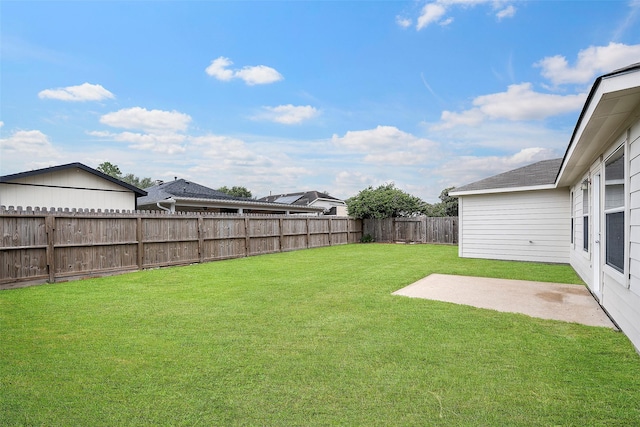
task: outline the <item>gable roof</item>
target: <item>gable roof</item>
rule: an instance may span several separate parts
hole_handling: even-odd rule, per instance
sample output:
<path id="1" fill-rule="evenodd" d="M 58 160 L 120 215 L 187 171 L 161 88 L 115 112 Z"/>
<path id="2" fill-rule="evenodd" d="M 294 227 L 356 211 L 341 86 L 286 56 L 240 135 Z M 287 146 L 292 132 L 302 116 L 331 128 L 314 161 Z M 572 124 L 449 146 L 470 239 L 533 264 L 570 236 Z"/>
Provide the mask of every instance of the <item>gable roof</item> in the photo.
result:
<path id="1" fill-rule="evenodd" d="M 327 194 L 317 191 L 309 191 L 305 192 L 300 192 L 284 194 L 266 196 L 257 200 L 275 203 L 284 203 L 298 205 L 300 206 L 309 204 L 318 199 L 323 199 L 338 202 L 343 202 L 343 201 Z"/>
<path id="2" fill-rule="evenodd" d="M 135 193 L 136 197 L 145 196 L 147 192 L 132 185 L 78 162 L 72 163 L 29 171 L 8 175 L 0 176 L 0 183 L 8 183 L 15 180 L 29 177 L 71 169 L 80 169 L 84 171 L 116 184 L 129 190 Z"/>
<path id="3" fill-rule="evenodd" d="M 562 158 L 540 161 L 536 163 L 480 180 L 473 183 L 456 188 L 449 195 L 457 195 L 458 193 L 483 192 L 486 190 L 492 190 L 507 189 L 512 190 L 524 187 L 537 187 L 554 186 L 557 175 L 563 160 Z"/>
<path id="4" fill-rule="evenodd" d="M 176 179 L 176 180 L 163 183 L 147 188 L 148 195 L 138 199 L 138 207 L 151 206 L 155 206 L 158 202 L 169 201 L 184 206 L 219 207 L 239 209 L 237 208 L 255 209 L 269 211 L 280 211 L 285 210 L 290 211 L 293 205 L 289 204 L 275 203 L 243 197 L 233 196 L 184 179 Z M 322 213 L 325 209 L 316 207 L 303 205 L 296 205 L 295 212 L 310 213 Z"/>

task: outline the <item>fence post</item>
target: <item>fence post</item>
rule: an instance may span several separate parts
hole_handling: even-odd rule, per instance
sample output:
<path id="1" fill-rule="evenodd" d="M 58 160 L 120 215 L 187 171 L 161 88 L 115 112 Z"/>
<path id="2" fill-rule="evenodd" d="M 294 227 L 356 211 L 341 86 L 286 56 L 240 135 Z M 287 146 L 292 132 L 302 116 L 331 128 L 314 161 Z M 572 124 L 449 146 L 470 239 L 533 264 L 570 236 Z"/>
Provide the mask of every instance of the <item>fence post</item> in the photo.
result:
<path id="1" fill-rule="evenodd" d="M 49 279 L 48 279 L 50 283 L 55 283 L 55 258 L 54 254 L 55 246 L 54 234 L 55 228 L 55 217 L 52 215 L 46 215 L 45 218 L 45 226 L 47 238 L 47 243 L 46 254 L 48 271 L 49 275 Z"/>
<path id="2" fill-rule="evenodd" d="M 284 220 L 281 216 L 279 219 L 280 236 L 279 237 L 279 252 L 281 252 L 283 251 L 284 231 L 283 229 L 284 225 Z"/>
<path id="3" fill-rule="evenodd" d="M 204 221 L 202 216 L 198 216 L 197 218 L 198 226 L 198 231 L 197 229 L 198 237 L 198 247 L 199 261 L 201 264 L 204 260 Z"/>
<path id="4" fill-rule="evenodd" d="M 137 220 L 136 238 L 137 240 L 137 265 L 139 270 L 142 270 L 144 266 L 144 245 L 143 238 L 142 221 L 142 217 L 138 215 Z"/>
<path id="5" fill-rule="evenodd" d="M 310 232 L 310 218 L 307 217 L 306 220 L 307 239 L 306 246 L 308 248 L 310 248 L 311 233 Z"/>
<path id="6" fill-rule="evenodd" d="M 246 215 L 244 219 L 245 223 L 245 256 L 249 256 L 250 254 L 250 230 L 249 217 L 247 216 Z"/>
<path id="7" fill-rule="evenodd" d="M 329 246 L 332 246 L 332 218 L 329 218 L 328 231 L 328 240 Z"/>

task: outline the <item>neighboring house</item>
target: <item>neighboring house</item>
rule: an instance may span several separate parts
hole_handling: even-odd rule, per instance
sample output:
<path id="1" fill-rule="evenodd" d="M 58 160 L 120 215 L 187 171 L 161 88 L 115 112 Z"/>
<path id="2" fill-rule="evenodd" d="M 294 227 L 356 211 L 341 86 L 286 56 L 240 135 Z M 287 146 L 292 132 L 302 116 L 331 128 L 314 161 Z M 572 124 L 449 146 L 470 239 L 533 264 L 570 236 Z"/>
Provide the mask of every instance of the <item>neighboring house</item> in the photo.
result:
<path id="1" fill-rule="evenodd" d="M 323 208 L 308 206 L 298 206 L 289 204 L 273 203 L 247 198 L 233 196 L 184 179 L 177 179 L 173 181 L 164 182 L 146 189 L 147 195 L 138 199 L 138 208 L 142 210 L 164 210 L 170 212 L 188 211 L 193 212 L 201 211 L 227 213 L 293 214 L 310 214 L 317 215 L 322 214 Z"/>
<path id="2" fill-rule="evenodd" d="M 455 189 L 450 195 L 459 197 L 459 256 L 464 257 L 560 262 L 569 262 L 602 305 L 636 347 L 640 350 L 640 62 L 597 78 L 589 94 L 563 158 L 542 162 Z"/>
<path id="3" fill-rule="evenodd" d="M 136 210 L 136 197 L 147 195 L 145 191 L 80 163 L 72 163 L 63 165 L 8 175 L 0 176 L 0 205 L 17 207 L 64 208 L 114 210 Z"/>
<path id="4" fill-rule="evenodd" d="M 307 192 L 301 192 L 285 194 L 273 195 L 268 196 L 258 199 L 261 201 L 276 203 L 283 203 L 292 204 L 298 206 L 311 206 L 322 207 L 325 211 L 325 215 L 347 216 L 347 207 L 345 201 L 336 198 L 324 193 L 316 191 L 309 191 Z"/>

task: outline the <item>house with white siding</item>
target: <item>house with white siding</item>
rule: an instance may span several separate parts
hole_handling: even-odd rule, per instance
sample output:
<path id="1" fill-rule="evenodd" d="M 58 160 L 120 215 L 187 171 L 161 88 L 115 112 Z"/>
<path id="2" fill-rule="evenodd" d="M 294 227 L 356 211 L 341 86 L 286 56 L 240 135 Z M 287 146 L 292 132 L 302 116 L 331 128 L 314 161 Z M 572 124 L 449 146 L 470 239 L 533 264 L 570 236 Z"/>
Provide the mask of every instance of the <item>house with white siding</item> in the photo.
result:
<path id="1" fill-rule="evenodd" d="M 0 176 L 0 205 L 7 207 L 12 206 L 25 208 L 29 207 L 50 208 L 117 210 L 136 210 L 136 198 L 147 195 L 145 191 L 80 163 L 70 163 L 62 165 L 8 175 Z"/>
<path id="2" fill-rule="evenodd" d="M 569 263 L 584 281 L 594 296 L 635 345 L 640 350 L 640 62 L 599 77 L 595 81 L 580 115 L 564 157 L 537 163 L 457 188 L 449 194 L 459 198 L 459 253 L 461 257 Z"/>

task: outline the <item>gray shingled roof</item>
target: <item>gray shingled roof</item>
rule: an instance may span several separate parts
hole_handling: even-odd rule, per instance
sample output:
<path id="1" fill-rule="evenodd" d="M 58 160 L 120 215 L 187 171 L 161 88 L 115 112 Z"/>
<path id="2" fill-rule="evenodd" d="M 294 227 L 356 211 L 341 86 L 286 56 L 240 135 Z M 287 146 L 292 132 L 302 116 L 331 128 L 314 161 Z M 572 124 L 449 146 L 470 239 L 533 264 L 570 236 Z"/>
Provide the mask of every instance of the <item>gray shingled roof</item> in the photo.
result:
<path id="1" fill-rule="evenodd" d="M 454 189 L 452 193 L 472 191 L 480 191 L 485 190 L 537 186 L 554 184 L 558 173 L 562 163 L 562 158 L 545 160 L 526 166 L 474 182 Z"/>
<path id="2" fill-rule="evenodd" d="M 326 199 L 340 201 L 340 200 L 325 193 L 314 191 L 309 191 L 305 192 L 301 192 L 266 196 L 257 200 L 268 202 L 277 203 L 289 203 L 291 204 L 305 206 L 317 199 Z"/>
<path id="3" fill-rule="evenodd" d="M 181 179 L 167 182 L 145 189 L 148 195 L 138 199 L 138 205 L 154 204 L 172 197 L 183 198 L 191 198 L 217 200 L 241 201 L 254 200 L 241 197 L 236 197 L 201 185 L 193 182 Z"/>

